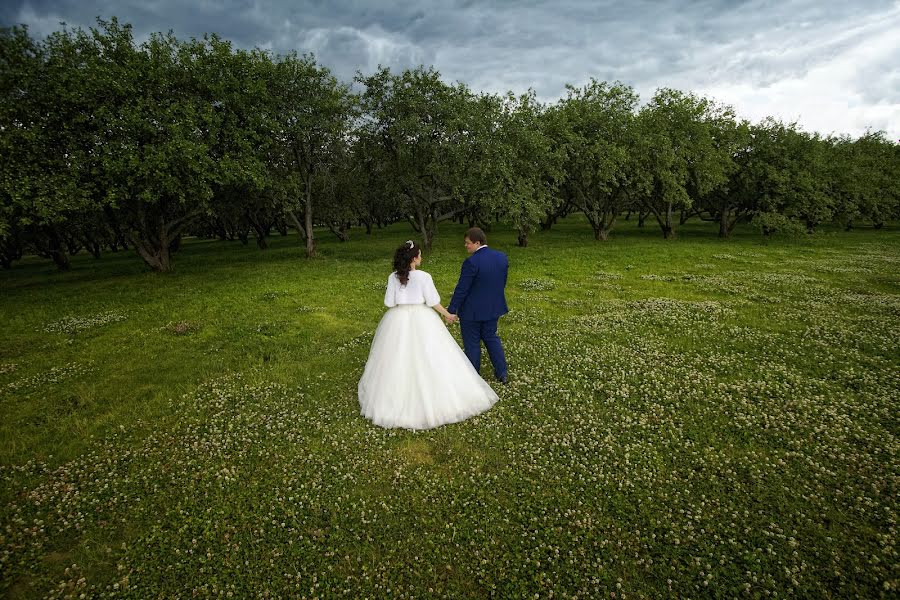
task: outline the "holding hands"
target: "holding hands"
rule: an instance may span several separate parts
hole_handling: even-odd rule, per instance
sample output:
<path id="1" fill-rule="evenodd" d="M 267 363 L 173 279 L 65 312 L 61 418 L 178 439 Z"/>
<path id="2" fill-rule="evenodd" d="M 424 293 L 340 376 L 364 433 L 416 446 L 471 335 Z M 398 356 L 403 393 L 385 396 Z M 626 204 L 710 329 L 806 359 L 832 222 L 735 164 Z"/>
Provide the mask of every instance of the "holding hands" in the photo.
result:
<path id="1" fill-rule="evenodd" d="M 458 316 L 446 310 L 442 305 L 438 303 L 431 307 L 440 314 L 445 320 L 449 324 L 451 324 L 458 321 Z"/>

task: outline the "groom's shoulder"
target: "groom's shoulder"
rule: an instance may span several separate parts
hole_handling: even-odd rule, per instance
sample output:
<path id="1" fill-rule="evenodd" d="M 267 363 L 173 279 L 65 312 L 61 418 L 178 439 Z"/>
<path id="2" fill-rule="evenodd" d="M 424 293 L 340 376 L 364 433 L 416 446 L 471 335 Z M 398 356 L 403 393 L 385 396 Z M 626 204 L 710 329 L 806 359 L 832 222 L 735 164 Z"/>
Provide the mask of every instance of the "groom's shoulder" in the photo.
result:
<path id="1" fill-rule="evenodd" d="M 507 255 L 503 252 L 494 248 L 487 247 L 487 250 L 489 250 L 489 254 L 486 254 L 486 256 L 490 255 L 489 256 L 496 260 L 497 259 L 507 260 Z"/>

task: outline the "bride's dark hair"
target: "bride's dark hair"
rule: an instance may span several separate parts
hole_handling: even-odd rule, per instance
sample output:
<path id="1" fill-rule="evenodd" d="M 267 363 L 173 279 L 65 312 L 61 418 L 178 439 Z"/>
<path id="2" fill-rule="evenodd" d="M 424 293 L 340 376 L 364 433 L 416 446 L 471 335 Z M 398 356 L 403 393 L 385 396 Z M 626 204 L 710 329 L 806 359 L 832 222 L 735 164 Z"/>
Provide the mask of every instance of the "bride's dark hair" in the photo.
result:
<path id="1" fill-rule="evenodd" d="M 419 255 L 421 249 L 413 240 L 408 240 L 394 252 L 393 267 L 402 285 L 407 285 L 410 271 L 410 265 L 414 258 Z"/>

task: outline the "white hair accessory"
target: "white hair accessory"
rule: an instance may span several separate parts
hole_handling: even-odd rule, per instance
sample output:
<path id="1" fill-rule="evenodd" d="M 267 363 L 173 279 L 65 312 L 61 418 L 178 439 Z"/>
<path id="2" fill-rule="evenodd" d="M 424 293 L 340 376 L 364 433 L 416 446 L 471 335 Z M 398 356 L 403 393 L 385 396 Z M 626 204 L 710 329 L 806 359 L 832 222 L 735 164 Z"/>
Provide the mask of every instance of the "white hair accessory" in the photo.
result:
<path id="1" fill-rule="evenodd" d="M 411 240 L 407 240 L 406 243 L 411 250 L 414 246 L 414 242 Z"/>

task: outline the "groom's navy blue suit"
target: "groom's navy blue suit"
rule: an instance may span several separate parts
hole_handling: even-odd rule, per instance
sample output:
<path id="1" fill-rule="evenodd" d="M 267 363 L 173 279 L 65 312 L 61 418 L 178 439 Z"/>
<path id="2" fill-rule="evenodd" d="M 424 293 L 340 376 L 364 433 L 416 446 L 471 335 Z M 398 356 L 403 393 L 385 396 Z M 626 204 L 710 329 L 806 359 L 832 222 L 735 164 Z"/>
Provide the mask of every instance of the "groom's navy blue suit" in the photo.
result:
<path id="1" fill-rule="evenodd" d="M 502 345 L 497 333 L 498 318 L 508 312 L 504 291 L 507 280 L 508 268 L 508 260 L 506 254 L 482 245 L 463 262 L 460 277 L 447 310 L 459 317 L 465 353 L 477 371 L 480 371 L 481 351 L 481 341 L 483 341 L 498 379 L 505 381 L 507 374 L 507 365 Z"/>

